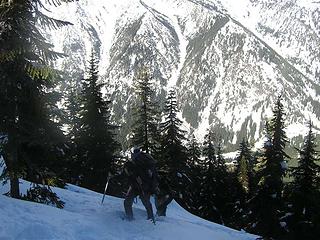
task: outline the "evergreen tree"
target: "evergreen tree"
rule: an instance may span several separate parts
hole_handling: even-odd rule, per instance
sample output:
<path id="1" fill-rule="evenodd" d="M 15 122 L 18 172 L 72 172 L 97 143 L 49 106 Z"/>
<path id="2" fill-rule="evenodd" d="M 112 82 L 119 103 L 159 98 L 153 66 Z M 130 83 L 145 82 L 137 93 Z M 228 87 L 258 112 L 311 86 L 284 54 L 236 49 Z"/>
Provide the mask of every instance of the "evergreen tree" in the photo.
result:
<path id="1" fill-rule="evenodd" d="M 274 158 L 272 162 L 266 163 L 266 169 L 271 170 L 273 174 L 274 178 L 268 183 L 266 184 L 273 187 L 276 194 L 276 198 L 281 200 L 283 187 L 283 178 L 286 173 L 286 159 L 289 159 L 289 156 L 284 152 L 285 147 L 288 142 L 286 134 L 284 130 L 285 126 L 284 120 L 285 116 L 284 110 L 281 101 L 281 96 L 279 96 L 274 110 L 273 111 L 273 117 L 271 120 L 271 130 L 273 135 L 272 138 L 272 142 Z"/>
<path id="2" fill-rule="evenodd" d="M 67 135 L 71 140 L 75 140 L 79 136 L 80 122 L 80 118 L 79 114 L 81 109 L 81 95 L 79 91 L 74 86 L 70 86 L 68 89 L 68 93 L 66 97 L 65 108 L 66 106 L 67 119 L 66 117 L 65 122 L 67 125 Z"/>
<path id="3" fill-rule="evenodd" d="M 204 165 L 202 174 L 201 191 L 201 207 L 200 215 L 205 218 L 209 220 L 223 224 L 225 223 L 224 220 L 227 216 L 226 214 L 231 202 L 229 198 L 229 188 L 228 175 L 224 159 L 222 155 L 222 144 L 220 139 L 215 150 L 214 143 L 215 139 L 211 130 L 208 130 L 208 132 L 205 136 L 203 147 Z"/>
<path id="4" fill-rule="evenodd" d="M 311 239 L 317 239 L 319 232 L 315 232 L 320 230 L 320 224 L 318 215 L 320 208 L 319 199 L 320 201 L 320 174 L 320 167 L 316 162 L 318 160 L 315 141 L 315 137 L 312 131 L 312 125 L 310 121 L 308 135 L 305 137 L 304 144 L 301 150 L 299 150 L 300 156 L 298 160 L 298 166 L 292 168 L 292 175 L 294 178 L 291 189 L 292 189 L 291 198 L 292 210 L 293 214 L 290 218 L 290 229 L 295 240 L 304 238 Z"/>
<path id="5" fill-rule="evenodd" d="M 239 162 L 237 170 L 237 176 L 238 182 L 241 187 L 241 190 L 242 194 L 240 195 L 245 195 L 248 193 L 249 189 L 248 169 L 248 162 L 243 155 L 239 160 Z M 242 200 L 245 197 L 241 197 Z"/>
<path id="6" fill-rule="evenodd" d="M 234 213 L 231 219 L 231 223 L 232 227 L 241 229 L 245 227 L 248 220 L 248 209 L 247 200 L 249 199 L 252 192 L 251 187 L 253 184 L 253 163 L 251 153 L 248 142 L 244 138 L 239 146 L 238 155 L 236 159 L 237 165 L 235 172 L 230 174 L 232 178 L 233 182 L 234 191 L 232 191 Z"/>
<path id="7" fill-rule="evenodd" d="M 68 146 L 69 147 L 66 165 L 68 182 L 75 184 L 79 184 L 80 182 L 79 176 L 81 175 L 81 167 L 78 160 L 80 158 L 79 154 L 80 134 L 81 123 L 80 121 L 81 99 L 81 95 L 79 90 L 74 86 L 70 85 L 67 90 L 66 102 L 65 103 L 67 117 L 64 119 L 67 126 L 67 137 L 69 141 Z"/>
<path id="8" fill-rule="evenodd" d="M 133 126 L 133 134 L 132 141 L 133 145 L 140 147 L 148 153 L 156 153 L 157 148 L 158 144 L 159 135 L 159 131 L 158 127 L 159 123 L 159 116 L 160 114 L 158 110 L 159 108 L 155 101 L 155 92 L 153 88 L 150 76 L 147 70 L 143 70 L 137 75 L 136 85 L 137 105 L 135 109 L 134 116 L 135 120 Z"/>
<path id="9" fill-rule="evenodd" d="M 200 164 L 201 150 L 199 145 L 194 135 L 195 134 L 192 134 L 191 139 L 188 143 L 187 147 L 188 155 L 188 164 L 193 167 L 199 166 Z"/>
<path id="10" fill-rule="evenodd" d="M 251 203 L 252 205 L 251 209 L 253 217 L 251 221 L 251 227 L 258 233 L 270 237 L 279 237 L 285 232 L 280 222 L 281 222 L 280 217 L 283 210 L 282 192 L 283 188 L 283 178 L 286 172 L 286 168 L 285 160 L 289 156 L 283 151 L 287 142 L 287 138 L 284 131 L 284 113 L 283 106 L 281 102 L 281 97 L 279 97 L 275 105 L 273 112 L 273 116 L 269 124 L 266 125 L 267 135 L 267 139 L 264 145 L 264 150 L 263 155 L 258 165 L 259 169 L 257 174 L 260 180 L 257 193 Z"/>
<path id="11" fill-rule="evenodd" d="M 222 151 L 223 147 L 221 137 L 220 139 L 217 148 L 217 167 L 215 175 L 216 175 L 216 182 L 217 186 L 216 191 L 217 195 L 216 196 L 216 205 L 220 212 L 222 216 L 223 220 L 227 222 L 229 218 L 232 213 L 232 207 L 233 203 L 232 200 L 232 196 L 234 189 L 232 178 L 227 170 L 226 163 L 226 162 L 223 156 Z"/>
<path id="12" fill-rule="evenodd" d="M 286 135 L 284 131 L 285 126 L 284 123 L 284 119 L 285 115 L 281 101 L 281 97 L 279 97 L 275 105 L 273 112 L 273 116 L 271 120 L 269 125 L 267 125 L 267 131 L 271 134 L 271 138 L 267 140 L 266 144 L 266 154 L 262 161 L 260 165 L 261 182 L 261 186 L 269 190 L 269 192 L 277 201 L 279 204 L 281 199 L 283 186 L 283 178 L 285 174 L 285 159 L 290 157 L 284 151 L 286 143 L 288 142 Z"/>
<path id="13" fill-rule="evenodd" d="M 83 80 L 82 84 L 80 120 L 80 126 L 78 145 L 79 165 L 81 169 L 82 178 L 81 183 L 84 186 L 94 190 L 102 192 L 104 187 L 105 180 L 108 174 L 114 171 L 115 151 L 119 148 L 118 144 L 114 139 L 115 132 L 116 127 L 110 123 L 110 106 L 111 102 L 103 99 L 101 89 L 103 84 L 98 82 L 98 61 L 92 51 L 90 62 L 89 62 L 88 77 Z"/>
<path id="14" fill-rule="evenodd" d="M 183 195 L 185 186 L 187 185 L 185 176 L 187 164 L 187 150 L 183 143 L 186 139 L 184 135 L 185 135 L 185 131 L 181 129 L 182 122 L 177 116 L 178 111 L 176 97 L 174 90 L 170 90 L 168 94 L 167 100 L 165 106 L 164 112 L 165 116 L 165 121 L 160 125 L 161 137 L 161 150 L 160 167 L 161 171 L 167 175 L 167 178 L 171 180 L 171 188 L 174 192 L 175 197 L 180 203 L 184 197 L 188 197 Z"/>
<path id="15" fill-rule="evenodd" d="M 217 166 L 216 156 L 215 151 L 214 143 L 215 139 L 213 132 L 209 129 L 206 131 L 208 131 L 204 138 L 203 147 L 203 154 L 205 158 L 204 160 L 204 164 L 205 168 L 207 168 L 211 165 L 216 168 Z"/>
<path id="16" fill-rule="evenodd" d="M 193 133 L 190 141 L 189 141 L 187 146 L 188 162 L 188 176 L 191 182 L 190 183 L 186 189 L 188 191 L 187 195 L 189 196 L 189 201 L 186 203 L 189 211 L 199 215 L 198 211 L 200 206 L 199 195 L 200 195 L 200 191 L 202 167 L 200 159 L 201 155 L 201 150 L 199 145 Z"/>
<path id="17" fill-rule="evenodd" d="M 18 179 L 26 170 L 26 163 L 28 163 L 28 172 L 41 161 L 48 158 L 47 154 L 52 157 L 56 152 L 52 155 L 56 145 L 60 142 L 61 133 L 48 110 L 54 105 L 56 99 L 49 97 L 52 87 L 52 83 L 54 79 L 53 71 L 49 66 L 50 62 L 65 55 L 56 52 L 52 50 L 52 45 L 47 42 L 38 26 L 53 28 L 59 28 L 70 23 L 51 18 L 47 16 L 42 12 L 43 6 L 40 0 L 6 0 L 1 2 L 0 9 L 1 34 L 0 41 L 0 105 L 1 109 L 0 118 L 0 130 L 1 134 L 6 136 L 6 141 L 3 147 L 2 153 L 6 164 L 8 176 L 11 184 L 10 195 L 16 198 L 20 196 Z M 48 3 L 60 4 L 59 0 L 53 0 Z M 42 169 L 46 164 L 42 162 Z M 37 161 L 33 156 L 38 156 Z M 48 160 L 45 162 L 52 162 Z"/>
<path id="18" fill-rule="evenodd" d="M 253 162 L 251 152 L 249 146 L 249 144 L 244 138 L 240 144 L 239 149 L 239 151 L 238 149 L 239 154 L 237 157 L 237 167 L 236 171 L 238 183 L 240 187 L 239 192 L 241 196 L 242 201 L 245 201 L 246 196 L 249 192 L 250 186 L 252 182 L 253 174 Z"/>
<path id="19" fill-rule="evenodd" d="M 225 160 L 222 154 L 222 141 L 220 138 L 217 148 L 217 169 L 221 175 L 225 176 L 227 171 L 225 163 Z"/>
<path id="20" fill-rule="evenodd" d="M 218 192 L 217 191 L 217 177 L 216 173 L 217 169 L 217 161 L 215 152 L 213 132 L 209 129 L 207 133 L 204 138 L 203 147 L 203 155 L 204 157 L 201 183 L 200 188 L 201 188 L 200 193 L 200 203 L 199 212 L 200 216 L 206 219 L 213 221 L 223 223 L 222 218 L 219 210 L 216 205 L 216 200 Z"/>

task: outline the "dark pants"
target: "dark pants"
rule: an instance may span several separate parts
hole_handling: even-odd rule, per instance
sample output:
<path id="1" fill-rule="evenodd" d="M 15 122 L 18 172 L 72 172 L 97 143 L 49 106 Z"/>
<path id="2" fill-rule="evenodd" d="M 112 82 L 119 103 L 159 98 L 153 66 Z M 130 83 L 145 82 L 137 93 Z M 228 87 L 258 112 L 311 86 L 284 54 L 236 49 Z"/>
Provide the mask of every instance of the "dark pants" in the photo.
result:
<path id="1" fill-rule="evenodd" d="M 173 199 L 173 197 L 172 196 L 168 194 L 169 195 L 159 195 L 161 194 L 157 195 L 155 199 L 155 203 L 157 211 L 157 215 L 160 216 L 166 216 L 166 213 L 167 207 L 171 202 Z"/>
<path id="2" fill-rule="evenodd" d="M 145 208 L 146 208 L 147 214 L 148 219 L 152 219 L 154 218 L 152 206 L 150 199 L 151 194 L 146 192 L 142 193 L 136 189 L 130 186 L 130 187 L 126 195 L 124 202 L 124 207 L 126 215 L 129 220 L 132 220 L 133 218 L 133 214 L 132 207 L 134 200 L 135 197 L 139 196 Z"/>

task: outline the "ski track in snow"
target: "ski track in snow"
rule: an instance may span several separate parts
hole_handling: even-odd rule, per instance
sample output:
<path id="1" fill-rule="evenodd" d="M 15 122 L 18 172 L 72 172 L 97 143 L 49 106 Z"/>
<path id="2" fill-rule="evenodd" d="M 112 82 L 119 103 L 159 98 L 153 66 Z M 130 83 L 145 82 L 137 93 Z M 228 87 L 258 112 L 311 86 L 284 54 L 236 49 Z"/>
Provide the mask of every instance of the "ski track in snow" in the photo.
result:
<path id="1" fill-rule="evenodd" d="M 72 185 L 68 185 L 66 189 L 54 188 L 54 190 L 65 203 L 65 209 L 59 209 L 46 205 L 13 199 L 0 195 L 0 238 L 2 240 L 90 240 L 117 240 L 121 239 L 140 240 L 156 239 L 154 240 L 172 239 L 231 240 L 248 240 L 255 239 L 256 236 L 241 232 L 216 224 L 206 221 L 187 212 L 174 202 L 169 205 L 167 217 L 159 217 L 156 226 L 146 220 L 146 212 L 140 202 L 134 205 L 134 211 L 135 221 L 129 222 L 120 219 L 123 214 L 123 199 L 107 196 L 103 205 L 101 205 L 102 194 L 98 193 Z M 25 181 L 21 181 L 21 191 L 25 193 L 31 184 Z M 9 185 L 1 185 L 0 191 L 1 195 L 9 190 Z"/>

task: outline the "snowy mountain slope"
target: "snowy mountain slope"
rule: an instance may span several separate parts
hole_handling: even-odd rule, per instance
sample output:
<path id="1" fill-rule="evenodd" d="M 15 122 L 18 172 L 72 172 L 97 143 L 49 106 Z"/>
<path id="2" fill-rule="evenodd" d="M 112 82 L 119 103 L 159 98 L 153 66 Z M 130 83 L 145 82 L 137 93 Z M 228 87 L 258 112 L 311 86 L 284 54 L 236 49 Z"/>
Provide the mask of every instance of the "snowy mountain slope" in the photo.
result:
<path id="1" fill-rule="evenodd" d="M 240 11 L 241 8 L 236 8 L 231 0 L 224 0 L 224 6 L 227 11 L 235 17 L 252 31 L 259 35 L 291 63 L 310 78 L 316 79 L 319 84 L 319 57 L 320 51 L 318 47 L 320 42 L 320 27 L 319 23 L 320 13 L 320 3 L 313 0 L 301 0 L 267 1 L 263 0 L 257 1 L 243 0 L 237 1 L 237 5 L 245 7 L 246 11 Z"/>
<path id="2" fill-rule="evenodd" d="M 69 78 L 80 79 L 85 69 L 85 61 L 93 46 L 101 54 L 101 77 L 107 84 L 106 93 L 112 95 L 114 119 L 117 123 L 122 125 L 120 138 L 126 139 L 131 122 L 131 109 L 134 78 L 135 73 L 144 66 L 150 69 L 157 91 L 159 101 L 163 104 L 166 92 L 172 85 L 176 87 L 186 128 L 194 128 L 197 136 L 201 138 L 208 127 L 214 127 L 217 133 L 223 136 L 226 144 L 231 146 L 240 142 L 242 137 L 248 136 L 251 143 L 261 139 L 265 118 L 270 117 L 272 104 L 280 93 L 283 97 L 285 107 L 288 113 L 288 136 L 293 138 L 304 133 L 304 124 L 310 118 L 318 129 L 320 125 L 319 117 L 320 111 L 319 97 L 320 89 L 316 76 L 300 67 L 310 65 L 307 58 L 303 58 L 300 65 L 292 61 L 291 50 L 283 50 L 278 42 L 288 45 L 293 41 L 300 46 L 305 46 L 302 29 L 298 38 L 289 37 L 275 40 L 253 27 L 260 24 L 260 19 L 251 16 L 258 5 L 266 5 L 263 0 L 251 1 L 240 0 L 250 17 L 239 17 L 239 12 L 235 11 L 231 1 L 187 0 L 158 0 L 104 1 L 82 0 L 54 10 L 55 17 L 73 22 L 74 26 L 55 32 L 48 32 L 57 48 L 63 50 L 71 56 L 59 62 L 59 67 L 69 73 Z M 298 56 L 306 56 L 310 53 L 318 54 L 316 50 L 300 47 Z M 293 13 L 279 19 L 288 23 L 290 18 L 299 22 Z M 296 6 L 295 0 L 287 1 L 288 11 L 294 11 L 292 6 Z M 268 5 L 273 12 L 279 8 L 275 1 Z M 265 13 L 261 10 L 259 14 L 266 19 L 272 12 Z M 311 66 L 318 66 L 319 60 L 316 56 Z M 306 35 L 313 33 L 307 30 Z M 280 36 L 288 36 L 286 32 Z M 316 67 L 311 72 L 317 72 Z M 280 26 L 282 22 L 275 22 Z M 293 28 L 294 33 L 299 33 Z"/>
<path id="3" fill-rule="evenodd" d="M 64 209 L 59 209 L 49 206 L 20 200 L 12 199 L 0 194 L 0 239 L 7 240 L 76 240 L 112 240 L 131 239 L 140 240 L 155 239 L 159 240 L 180 239 L 190 239 L 243 240 L 247 240 L 256 239 L 256 237 L 247 233 L 238 231 L 206 221 L 190 214 L 184 210 L 175 202 L 169 205 L 167 217 L 158 219 L 156 226 L 146 220 L 146 214 L 141 202 L 134 206 L 135 221 L 129 222 L 122 220 L 123 212 L 123 200 L 109 196 L 106 197 L 103 205 L 100 204 L 102 195 L 88 190 L 71 185 L 68 185 L 67 189 L 61 189 L 55 188 L 54 190 L 66 204 Z M 0 193 L 8 192 L 8 186 L 0 186 Z M 27 189 L 29 184 L 23 180 L 22 188 Z"/>

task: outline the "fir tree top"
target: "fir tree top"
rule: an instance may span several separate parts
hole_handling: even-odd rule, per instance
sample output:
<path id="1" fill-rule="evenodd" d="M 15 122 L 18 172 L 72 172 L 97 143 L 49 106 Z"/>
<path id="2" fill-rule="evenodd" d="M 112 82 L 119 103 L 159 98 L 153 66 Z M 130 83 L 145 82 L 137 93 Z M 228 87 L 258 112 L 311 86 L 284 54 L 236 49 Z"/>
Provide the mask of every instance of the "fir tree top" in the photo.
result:
<path id="1" fill-rule="evenodd" d="M 166 102 L 164 111 L 165 115 L 165 120 L 166 121 L 161 124 L 161 130 L 167 137 L 168 135 L 168 140 L 177 143 L 181 144 L 183 140 L 186 140 L 185 135 L 186 131 L 182 130 L 181 128 L 182 122 L 177 116 L 178 109 L 175 90 L 171 89 L 168 94 Z"/>
<path id="2" fill-rule="evenodd" d="M 154 153 L 157 147 L 159 139 L 158 124 L 160 120 L 160 114 L 157 102 L 155 100 L 155 96 L 156 96 L 154 88 L 151 86 L 153 85 L 151 77 L 147 69 L 143 68 L 138 74 L 135 80 L 135 91 L 137 98 L 135 105 L 133 114 L 134 120 L 132 127 L 133 134 L 132 141 L 132 145 L 139 146 L 149 153 L 150 152 Z"/>
<path id="3" fill-rule="evenodd" d="M 207 133 L 204 138 L 203 147 L 203 153 L 205 157 L 205 163 L 209 168 L 217 165 L 215 152 L 214 141 L 214 137 L 213 133 L 211 129 L 209 129 L 208 128 Z"/>
<path id="4" fill-rule="evenodd" d="M 298 160 L 298 167 L 292 167 L 292 171 L 294 178 L 295 185 L 300 187 L 302 191 L 309 189 L 317 189 L 320 185 L 320 177 L 318 174 L 320 171 L 320 166 L 316 162 L 319 160 L 317 156 L 318 152 L 314 149 L 316 149 L 315 138 L 314 134 L 312 130 L 312 125 L 311 120 L 308 124 L 309 130 L 307 136 L 305 137 L 303 146 L 301 150 L 299 150 L 300 156 Z"/>

